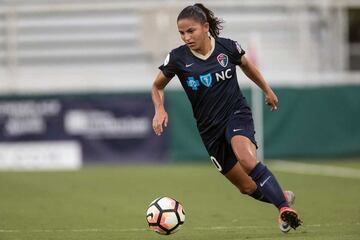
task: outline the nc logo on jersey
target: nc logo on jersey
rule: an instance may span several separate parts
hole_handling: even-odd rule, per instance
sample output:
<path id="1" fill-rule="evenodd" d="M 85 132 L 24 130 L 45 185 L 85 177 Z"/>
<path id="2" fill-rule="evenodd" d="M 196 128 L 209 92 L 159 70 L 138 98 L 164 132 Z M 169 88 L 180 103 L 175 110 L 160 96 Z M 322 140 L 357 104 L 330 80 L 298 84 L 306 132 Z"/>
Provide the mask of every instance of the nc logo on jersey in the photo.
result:
<path id="1" fill-rule="evenodd" d="M 198 88 L 200 85 L 199 81 L 194 79 L 194 77 L 188 77 L 187 84 L 191 89 L 192 87 L 192 90 L 196 90 L 194 91 L 198 90 Z"/>
<path id="2" fill-rule="evenodd" d="M 212 78 L 211 73 L 209 73 L 205 75 L 200 75 L 200 79 L 201 83 L 207 87 L 210 87 L 212 83 Z"/>
<path id="3" fill-rule="evenodd" d="M 226 67 L 228 63 L 228 56 L 226 54 L 222 53 L 218 55 L 217 58 L 217 59 L 219 63 L 222 67 Z"/>

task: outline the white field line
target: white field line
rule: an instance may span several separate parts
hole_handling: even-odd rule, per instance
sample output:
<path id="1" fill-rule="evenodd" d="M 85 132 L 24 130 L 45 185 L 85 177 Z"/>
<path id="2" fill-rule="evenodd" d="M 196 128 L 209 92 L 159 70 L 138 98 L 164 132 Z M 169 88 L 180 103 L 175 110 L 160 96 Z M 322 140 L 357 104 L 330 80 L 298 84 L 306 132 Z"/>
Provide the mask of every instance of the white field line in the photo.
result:
<path id="1" fill-rule="evenodd" d="M 95 228 L 90 228 L 88 229 L 0 229 L 0 233 L 45 233 L 78 232 L 138 232 L 147 231 L 150 229 L 145 228 L 111 229 L 112 228 L 107 229 Z M 255 225 L 251 226 L 217 226 L 197 227 L 191 228 L 195 230 L 206 231 L 236 230 L 247 229 L 268 229 L 275 228 L 272 226 L 258 226 Z M 360 226 L 360 222 L 353 223 L 342 223 L 320 224 L 311 224 L 302 226 L 305 228 L 318 228 L 344 226 Z"/>
<path id="2" fill-rule="evenodd" d="M 320 165 L 303 163 L 293 162 L 288 161 L 276 160 L 277 161 L 272 161 L 270 165 L 272 170 L 295 173 L 300 174 L 313 175 L 317 175 L 335 177 L 349 178 L 356 179 L 360 179 L 360 170 L 351 168 L 331 166 L 325 165 Z"/>
<path id="3" fill-rule="evenodd" d="M 196 227 L 193 229 L 198 230 L 226 230 L 245 229 L 268 229 L 275 228 L 272 226 L 227 226 L 229 227 L 224 226 L 221 226 L 217 227 Z M 300 227 L 311 228 L 329 227 L 344 226 L 360 226 L 360 222 L 356 222 L 354 223 L 343 223 L 323 224 L 315 224 L 303 225 Z"/>

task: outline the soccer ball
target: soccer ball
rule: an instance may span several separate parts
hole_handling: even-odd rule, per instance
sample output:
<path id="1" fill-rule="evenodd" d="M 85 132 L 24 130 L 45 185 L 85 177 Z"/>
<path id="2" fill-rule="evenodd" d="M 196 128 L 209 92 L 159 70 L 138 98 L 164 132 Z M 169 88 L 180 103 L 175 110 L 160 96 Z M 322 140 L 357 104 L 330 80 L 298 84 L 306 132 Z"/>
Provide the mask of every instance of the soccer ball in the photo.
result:
<path id="1" fill-rule="evenodd" d="M 150 229 L 160 234 L 164 235 L 168 235 L 174 233 L 178 231 L 185 220 L 185 213 L 182 205 L 176 200 L 172 198 L 168 197 L 159 197 L 150 203 L 146 213 L 146 218 Z"/>

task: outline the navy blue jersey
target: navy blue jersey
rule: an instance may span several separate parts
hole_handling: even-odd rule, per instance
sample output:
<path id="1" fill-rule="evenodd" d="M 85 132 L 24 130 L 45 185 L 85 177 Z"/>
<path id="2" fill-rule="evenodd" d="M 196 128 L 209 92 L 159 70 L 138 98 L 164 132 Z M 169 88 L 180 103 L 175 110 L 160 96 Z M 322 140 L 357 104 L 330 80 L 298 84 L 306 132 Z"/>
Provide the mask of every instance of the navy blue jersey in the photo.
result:
<path id="1" fill-rule="evenodd" d="M 183 45 L 171 51 L 163 64 L 159 68 L 167 78 L 172 78 L 177 75 L 190 101 L 200 134 L 205 144 L 208 145 L 217 140 L 219 136 L 224 134 L 226 124 L 231 116 L 235 111 L 251 115 L 251 111 L 246 102 L 240 90 L 237 79 L 236 68 L 245 52 L 238 43 L 232 40 L 218 37 L 215 41 L 215 46 L 210 56 L 206 59 L 201 59 L 192 52 L 187 45 Z"/>

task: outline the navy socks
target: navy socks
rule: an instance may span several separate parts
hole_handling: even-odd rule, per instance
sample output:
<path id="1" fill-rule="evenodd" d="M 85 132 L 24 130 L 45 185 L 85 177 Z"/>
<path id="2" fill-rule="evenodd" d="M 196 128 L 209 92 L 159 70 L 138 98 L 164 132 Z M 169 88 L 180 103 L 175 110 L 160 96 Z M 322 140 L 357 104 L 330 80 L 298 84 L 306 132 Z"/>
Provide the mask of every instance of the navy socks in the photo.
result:
<path id="1" fill-rule="evenodd" d="M 257 184 L 257 189 L 251 196 L 261 201 L 268 202 L 272 203 L 279 209 L 283 207 L 288 207 L 288 204 L 281 188 L 275 177 L 267 167 L 260 162 L 259 162 L 251 172 L 249 175 Z"/>
<path id="2" fill-rule="evenodd" d="M 263 194 L 260 190 L 258 186 L 254 193 L 253 192 L 250 196 L 257 200 L 268 203 L 271 203 Z"/>

